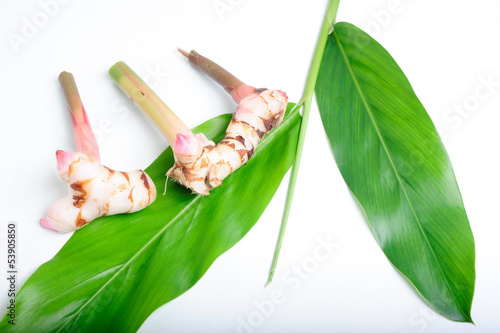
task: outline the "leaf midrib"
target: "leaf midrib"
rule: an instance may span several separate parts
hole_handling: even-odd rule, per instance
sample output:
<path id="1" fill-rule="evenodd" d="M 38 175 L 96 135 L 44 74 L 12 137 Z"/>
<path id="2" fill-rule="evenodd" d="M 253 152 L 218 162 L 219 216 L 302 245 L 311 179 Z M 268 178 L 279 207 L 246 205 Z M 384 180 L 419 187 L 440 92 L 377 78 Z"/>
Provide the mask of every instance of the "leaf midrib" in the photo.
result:
<path id="1" fill-rule="evenodd" d="M 342 44 L 337 34 L 335 27 L 332 32 L 341 52 L 342 57 L 348 69 L 357 90 L 362 100 L 364 106 L 372 122 L 381 143 L 388 158 L 399 183 L 410 206 L 412 212 L 415 218 L 427 245 L 431 252 L 435 262 L 449 291 L 453 298 L 458 308 L 464 317 L 472 321 L 470 317 L 465 314 L 450 286 L 448 281 L 431 245 L 423 229 L 422 225 L 411 201 L 397 169 L 392 156 L 383 137 L 372 110 L 368 103 L 363 90 L 356 76 Z"/>

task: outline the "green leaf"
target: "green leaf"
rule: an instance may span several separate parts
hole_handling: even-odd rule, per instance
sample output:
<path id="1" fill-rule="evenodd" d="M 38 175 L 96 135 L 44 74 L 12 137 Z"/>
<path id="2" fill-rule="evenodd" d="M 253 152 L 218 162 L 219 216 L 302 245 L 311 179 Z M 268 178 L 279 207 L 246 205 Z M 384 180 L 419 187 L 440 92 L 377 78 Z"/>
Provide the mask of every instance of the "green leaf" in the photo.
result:
<path id="1" fill-rule="evenodd" d="M 377 241 L 387 257 L 397 270 L 412 284 L 427 303 L 438 312 L 455 321 L 472 322 L 470 313 L 474 289 L 475 273 L 475 254 L 474 241 L 458 186 L 446 151 L 428 114 L 418 99 L 403 72 L 385 49 L 360 29 L 348 23 L 337 23 L 327 43 L 316 88 L 317 98 L 323 124 L 339 168 L 349 188 L 360 204 Z"/>
<path id="2" fill-rule="evenodd" d="M 300 113 L 296 110 L 289 113 L 281 125 L 265 136 L 247 164 L 225 179 L 222 185 L 205 197 L 192 194 L 186 189 L 170 181 L 165 196 L 160 191 L 164 186 L 166 169 L 174 163 L 170 147 L 146 170 L 153 180 L 159 192 L 156 202 L 146 209 L 136 213 L 112 216 L 99 219 L 75 233 L 54 258 L 40 267 L 23 286 L 16 298 L 16 326 L 10 325 L 4 316 L 0 327 L 0 331 L 37 332 L 76 332 L 85 331 L 108 332 L 135 332 L 155 309 L 185 292 L 200 279 L 217 257 L 237 243 L 257 221 L 277 189 L 294 158 L 300 119 Z M 215 118 L 197 127 L 194 131 L 206 133 L 207 137 L 217 141 L 222 139 L 232 115 L 224 115 Z"/>

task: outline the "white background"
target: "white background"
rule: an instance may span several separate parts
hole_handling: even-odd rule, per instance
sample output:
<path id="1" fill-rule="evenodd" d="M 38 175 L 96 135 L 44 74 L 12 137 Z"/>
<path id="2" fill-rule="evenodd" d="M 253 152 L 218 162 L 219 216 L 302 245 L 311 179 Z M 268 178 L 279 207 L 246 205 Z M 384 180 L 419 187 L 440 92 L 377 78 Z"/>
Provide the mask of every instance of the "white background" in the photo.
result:
<path id="1" fill-rule="evenodd" d="M 341 0 L 337 21 L 348 21 L 366 30 L 387 48 L 405 72 L 442 135 L 456 173 L 475 238 L 477 255 L 477 281 L 472 313 L 476 326 L 452 322 L 432 312 L 403 278 L 391 266 L 376 243 L 360 211 L 337 170 L 314 105 L 289 224 L 274 284 L 264 288 L 276 241 L 288 183 L 288 175 L 259 222 L 242 241 L 216 261 L 201 281 L 185 294 L 155 311 L 141 328 L 141 332 L 468 332 L 491 332 L 500 326 L 498 311 L 500 268 L 498 166 L 500 73 L 499 66 L 500 4 L 496 0 L 456 1 L 406 0 Z M 0 98 L 1 112 L 0 135 L 1 163 L 0 218 L 3 238 L 7 221 L 17 221 L 21 283 L 58 251 L 70 236 L 43 229 L 38 222 L 53 201 L 66 194 L 66 184 L 56 176 L 55 150 L 75 150 L 68 112 L 56 78 L 63 69 L 74 73 L 93 128 L 98 135 L 103 163 L 114 169 L 127 170 L 147 167 L 166 146 L 165 140 L 138 110 L 132 107 L 107 76 L 108 67 L 122 59 L 151 84 L 168 105 L 191 127 L 219 114 L 233 111 L 236 105 L 218 86 L 195 70 L 176 51 L 177 46 L 194 49 L 221 64 L 249 84 L 284 90 L 292 101 L 299 101 L 326 6 L 327 1 L 244 0 L 150 1 L 60 1 L 44 14 L 43 4 L 52 1 L 0 1 Z M 320 239 L 333 241 L 338 245 L 326 259 L 318 263 L 314 255 Z M 1 279 L 0 302 L 3 307 L 8 301 L 5 280 Z M 309 273 L 300 277 L 292 269 L 305 265 Z M 281 294 L 279 304 L 269 305 L 273 294 Z M 34 23 L 39 26 L 29 31 L 22 27 Z M 477 91 L 490 94 L 477 99 Z M 484 79 L 495 83 L 486 87 Z"/>

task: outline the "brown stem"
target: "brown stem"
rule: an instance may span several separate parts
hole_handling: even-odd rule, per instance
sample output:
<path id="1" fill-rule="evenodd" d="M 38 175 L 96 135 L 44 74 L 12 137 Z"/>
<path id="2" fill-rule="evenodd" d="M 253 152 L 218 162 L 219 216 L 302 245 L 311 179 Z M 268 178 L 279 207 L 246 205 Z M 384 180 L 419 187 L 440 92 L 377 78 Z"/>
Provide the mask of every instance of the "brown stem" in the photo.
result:
<path id="1" fill-rule="evenodd" d="M 244 83 L 226 70 L 217 64 L 193 50 L 189 53 L 186 51 L 179 48 L 178 47 L 178 51 L 186 57 L 190 59 L 188 60 L 215 81 L 221 85 L 227 92 L 231 94 L 231 91 L 239 86 L 244 85 Z"/>

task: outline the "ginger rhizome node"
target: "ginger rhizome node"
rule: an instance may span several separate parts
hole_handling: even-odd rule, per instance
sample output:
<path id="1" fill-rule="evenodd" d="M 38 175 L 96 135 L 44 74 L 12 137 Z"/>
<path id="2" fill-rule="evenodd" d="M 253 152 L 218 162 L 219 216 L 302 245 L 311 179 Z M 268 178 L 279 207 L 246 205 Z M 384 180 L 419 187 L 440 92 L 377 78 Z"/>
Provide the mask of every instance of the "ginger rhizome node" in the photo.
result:
<path id="1" fill-rule="evenodd" d="M 56 153 L 58 172 L 62 179 L 68 183 L 69 195 L 55 202 L 50 208 L 46 217 L 42 218 L 40 222 L 43 227 L 61 232 L 70 232 L 82 227 L 101 216 L 123 213 L 135 212 L 148 206 L 156 199 L 156 188 L 150 177 L 142 170 L 127 172 L 114 171 L 101 164 L 98 146 L 82 103 L 73 77 L 70 73 L 64 72 L 58 77 L 65 94 L 71 116 L 74 134 L 78 152 L 65 152 L 59 149 Z"/>
<path id="2" fill-rule="evenodd" d="M 221 67 L 194 51 L 190 53 L 180 50 L 183 55 L 189 57 L 190 61 L 220 84 L 234 99 L 238 106 L 226 131 L 225 138 L 217 144 L 209 140 L 202 134 L 193 134 L 189 129 L 151 89 L 146 83 L 123 62 L 116 63 L 109 71 L 110 75 L 118 85 L 135 104 L 157 125 L 172 147 L 176 163 L 168 170 L 167 175 L 197 193 L 203 195 L 208 195 L 210 190 L 221 185 L 223 180 L 231 173 L 249 161 L 262 137 L 282 122 L 287 107 L 287 97 L 285 93 L 278 90 L 258 89 L 245 84 Z"/>
<path id="3" fill-rule="evenodd" d="M 253 93 L 242 99 L 226 131 L 225 138 L 215 146 L 211 142 L 205 144 L 195 136 L 187 136 L 179 134 L 173 145 L 173 151 L 177 158 L 173 167 L 168 171 L 167 175 L 199 194 L 207 195 L 211 189 L 221 185 L 222 181 L 231 173 L 239 168 L 249 160 L 263 136 L 282 122 L 286 107 L 287 96 L 280 91 L 266 90 L 260 93 Z"/>
<path id="4" fill-rule="evenodd" d="M 58 172 L 62 179 L 69 184 L 69 195 L 55 202 L 50 208 L 47 216 L 40 220 L 43 227 L 56 230 L 60 232 L 69 232 L 82 227 L 101 216 L 135 212 L 148 206 L 156 197 L 156 189 L 150 177 L 143 170 L 137 170 L 130 172 L 115 171 L 104 166 L 81 153 L 75 152 L 65 152 L 60 150 L 56 152 Z"/>

